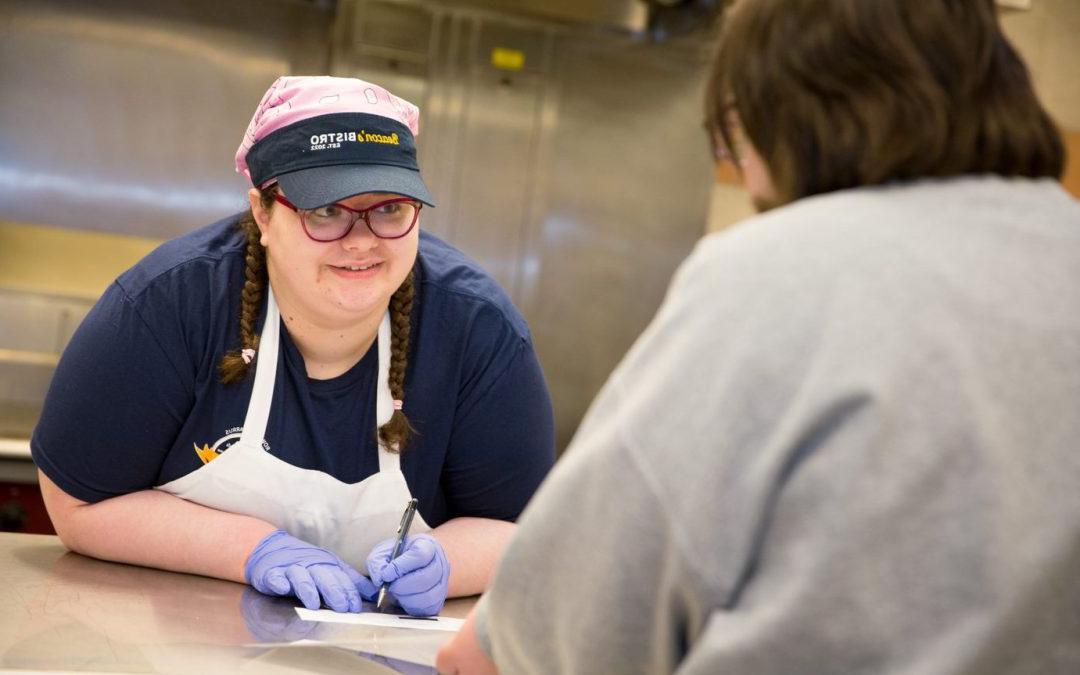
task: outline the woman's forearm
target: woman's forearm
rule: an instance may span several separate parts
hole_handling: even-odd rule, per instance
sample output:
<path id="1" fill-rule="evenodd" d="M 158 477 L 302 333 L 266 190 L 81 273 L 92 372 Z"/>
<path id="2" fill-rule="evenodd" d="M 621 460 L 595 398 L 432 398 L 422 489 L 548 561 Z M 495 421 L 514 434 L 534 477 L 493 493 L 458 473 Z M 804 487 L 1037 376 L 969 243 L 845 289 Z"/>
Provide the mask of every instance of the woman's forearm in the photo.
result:
<path id="1" fill-rule="evenodd" d="M 475 595 L 484 591 L 489 584 L 496 565 L 515 527 L 514 523 L 492 519 L 464 517 L 448 521 L 433 530 L 432 534 L 443 547 L 451 566 L 448 596 L 453 597 Z"/>
<path id="2" fill-rule="evenodd" d="M 275 529 L 273 525 L 252 517 L 219 511 L 195 504 L 158 490 L 146 490 L 112 498 L 93 504 L 83 502 L 67 495 L 39 470 L 38 474 L 43 497 L 56 530 L 65 546 L 76 552 L 97 558 L 244 582 L 243 567 L 247 557 L 258 542 Z"/>
<path id="3" fill-rule="evenodd" d="M 256 518 L 211 509 L 157 490 L 140 491 L 90 504 L 68 496 L 39 470 L 39 481 L 47 508 L 60 538 L 69 549 L 92 557 L 243 582 L 243 564 L 257 543 L 276 528 L 272 525 Z M 485 590 L 506 544 L 516 527 L 513 523 L 485 518 L 458 518 L 442 524 L 432 532 L 443 547 L 451 564 L 449 597 L 477 595 Z"/>

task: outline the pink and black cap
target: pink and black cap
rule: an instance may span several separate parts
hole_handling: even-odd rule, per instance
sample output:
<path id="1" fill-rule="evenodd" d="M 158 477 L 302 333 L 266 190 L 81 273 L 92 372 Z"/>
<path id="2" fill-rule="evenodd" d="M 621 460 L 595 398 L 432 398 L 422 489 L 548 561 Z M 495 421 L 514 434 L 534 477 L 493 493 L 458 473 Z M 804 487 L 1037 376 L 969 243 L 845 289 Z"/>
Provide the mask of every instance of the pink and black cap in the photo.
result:
<path id="1" fill-rule="evenodd" d="M 299 208 L 313 208 L 364 193 L 381 192 L 405 195 L 434 207 L 432 199 L 420 175 L 416 157 L 415 137 L 418 133 L 419 108 L 376 85 L 354 78 L 315 76 L 311 77 L 280 77 L 269 89 L 258 106 L 236 155 L 236 170 L 247 176 L 256 187 L 263 187 L 276 181 L 285 197 Z"/>

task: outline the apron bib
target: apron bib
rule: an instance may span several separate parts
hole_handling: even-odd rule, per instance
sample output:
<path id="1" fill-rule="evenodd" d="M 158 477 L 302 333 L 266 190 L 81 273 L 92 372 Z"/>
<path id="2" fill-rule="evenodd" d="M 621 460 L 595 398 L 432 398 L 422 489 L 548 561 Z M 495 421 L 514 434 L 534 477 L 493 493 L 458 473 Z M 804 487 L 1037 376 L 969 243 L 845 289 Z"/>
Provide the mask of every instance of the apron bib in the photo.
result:
<path id="1" fill-rule="evenodd" d="M 265 451 L 262 445 L 269 415 L 278 364 L 280 315 L 272 291 L 268 286 L 267 312 L 259 346 L 254 385 L 240 439 L 219 456 L 193 472 L 155 488 L 214 509 L 251 516 L 270 523 L 300 539 L 332 551 L 353 567 L 366 573 L 366 557 L 378 542 L 394 536 L 403 510 L 411 495 L 400 467 L 400 456 L 379 445 L 379 472 L 355 484 L 347 484 L 322 471 L 298 468 Z M 377 427 L 387 422 L 394 411 L 387 379 L 390 359 L 390 313 L 383 317 L 378 333 Z M 431 529 L 417 512 L 410 533 L 425 533 Z"/>

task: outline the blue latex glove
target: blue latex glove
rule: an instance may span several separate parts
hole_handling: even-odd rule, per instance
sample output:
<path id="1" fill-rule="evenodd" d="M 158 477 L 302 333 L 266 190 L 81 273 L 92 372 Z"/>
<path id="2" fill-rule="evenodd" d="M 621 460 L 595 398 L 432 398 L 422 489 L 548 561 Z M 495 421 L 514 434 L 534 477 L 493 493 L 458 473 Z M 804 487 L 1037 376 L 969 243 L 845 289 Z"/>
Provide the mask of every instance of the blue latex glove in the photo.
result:
<path id="1" fill-rule="evenodd" d="M 377 590 L 368 579 L 331 552 L 298 539 L 281 530 L 276 530 L 261 541 L 250 554 L 244 566 L 244 578 L 257 590 L 268 595 L 296 595 L 307 609 L 317 610 L 323 603 L 337 612 L 359 612 L 362 607 L 361 596 L 373 597 Z"/>
<path id="2" fill-rule="evenodd" d="M 389 592 L 406 613 L 415 616 L 434 616 L 441 610 L 447 596 L 450 565 L 443 549 L 435 538 L 425 534 L 407 535 L 405 550 L 396 558 L 390 560 L 396 539 L 388 539 L 375 546 L 367 558 L 366 565 L 373 584 L 377 589 L 384 583 L 389 583 Z"/>

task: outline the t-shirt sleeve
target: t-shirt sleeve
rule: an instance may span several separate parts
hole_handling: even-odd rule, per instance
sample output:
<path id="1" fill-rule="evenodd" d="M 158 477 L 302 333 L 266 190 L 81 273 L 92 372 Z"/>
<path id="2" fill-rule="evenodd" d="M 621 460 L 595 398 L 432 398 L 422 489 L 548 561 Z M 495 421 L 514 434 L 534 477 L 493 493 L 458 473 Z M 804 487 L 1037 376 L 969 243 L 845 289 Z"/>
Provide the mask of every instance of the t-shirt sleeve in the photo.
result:
<path id="1" fill-rule="evenodd" d="M 530 340 L 518 334 L 498 310 L 490 306 L 478 314 L 472 324 L 469 353 L 464 365 L 462 386 L 456 407 L 453 430 L 441 479 L 447 497 L 448 517 L 474 516 L 513 521 L 517 518 L 554 463 L 554 428 L 552 407 L 542 371 Z"/>
<path id="2" fill-rule="evenodd" d="M 183 366 L 187 347 L 179 326 L 161 320 L 169 314 L 158 313 L 154 330 L 147 322 L 146 312 L 115 282 L 88 314 L 68 344 L 58 364 L 45 399 L 42 414 L 31 438 L 32 457 L 39 468 L 68 495 L 90 503 L 155 486 L 158 482 L 161 465 L 193 403 L 194 376 L 191 368 Z M 146 297 L 143 302 L 152 303 L 153 297 Z"/>

